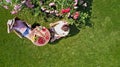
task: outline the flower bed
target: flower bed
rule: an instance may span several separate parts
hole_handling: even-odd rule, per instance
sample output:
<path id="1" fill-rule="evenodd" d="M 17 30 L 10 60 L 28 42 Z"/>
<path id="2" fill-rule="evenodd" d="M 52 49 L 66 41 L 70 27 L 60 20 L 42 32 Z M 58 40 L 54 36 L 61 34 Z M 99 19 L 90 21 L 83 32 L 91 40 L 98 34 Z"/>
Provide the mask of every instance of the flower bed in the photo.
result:
<path id="1" fill-rule="evenodd" d="M 24 8 L 29 8 L 32 13 L 30 13 L 34 15 L 32 16 L 37 16 L 35 17 L 42 15 L 45 19 L 45 20 L 50 18 L 51 19 L 55 19 L 54 17 L 58 18 L 59 19 L 63 19 L 69 22 L 69 24 L 74 25 L 72 24 L 76 25 L 76 26 L 78 29 L 82 27 L 83 26 L 87 25 L 87 23 L 91 23 L 89 21 L 90 15 L 91 11 L 90 13 L 91 7 L 90 9 L 91 5 L 90 6 L 91 2 L 90 1 L 82 0 L 57 0 L 58 1 L 54 0 L 55 1 L 51 0 L 13 0 L 15 1 L 11 0 L 2 0 L 1 2 L 0 0 L 0 5 L 4 7 L 5 9 L 9 9 L 10 7 L 14 8 L 11 10 L 11 14 L 16 14 Z"/>

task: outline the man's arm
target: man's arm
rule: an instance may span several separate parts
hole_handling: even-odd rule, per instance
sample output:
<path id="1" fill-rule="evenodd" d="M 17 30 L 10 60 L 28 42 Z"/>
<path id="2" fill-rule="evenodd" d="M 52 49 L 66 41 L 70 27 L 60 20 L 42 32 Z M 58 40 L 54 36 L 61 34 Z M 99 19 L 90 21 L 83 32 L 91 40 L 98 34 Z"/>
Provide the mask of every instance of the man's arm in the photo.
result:
<path id="1" fill-rule="evenodd" d="M 54 22 L 56 23 L 50 23 L 50 27 L 53 27 L 57 25 L 58 24 L 60 23 L 58 22 Z"/>

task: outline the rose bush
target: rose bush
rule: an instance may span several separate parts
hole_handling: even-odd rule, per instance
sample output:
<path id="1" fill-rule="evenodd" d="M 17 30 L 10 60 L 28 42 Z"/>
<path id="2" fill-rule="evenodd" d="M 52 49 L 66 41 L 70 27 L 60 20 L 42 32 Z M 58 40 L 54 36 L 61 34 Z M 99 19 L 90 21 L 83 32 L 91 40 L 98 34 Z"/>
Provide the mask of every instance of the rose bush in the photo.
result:
<path id="1" fill-rule="evenodd" d="M 87 5 L 91 3 L 89 1 L 81 0 L 69 0 L 71 1 L 63 0 L 54 1 L 52 0 L 21 0 L 23 1 L 19 0 L 2 0 L 1 2 L 0 0 L 0 5 L 4 7 L 5 9 L 9 9 L 9 7 L 10 7 L 14 8 L 10 11 L 12 15 L 13 14 L 16 14 L 24 8 L 28 8 L 32 15 L 37 16 L 35 17 L 42 16 L 43 20 L 50 22 L 48 21 L 50 20 L 54 20 L 55 18 L 58 19 L 63 19 L 69 22 L 70 25 L 74 25 L 72 24 L 76 25 L 77 28 L 78 26 L 78 30 L 80 26 L 85 26 L 86 24 L 87 22 L 88 24 L 88 20 L 90 17 L 90 4 L 89 6 Z"/>

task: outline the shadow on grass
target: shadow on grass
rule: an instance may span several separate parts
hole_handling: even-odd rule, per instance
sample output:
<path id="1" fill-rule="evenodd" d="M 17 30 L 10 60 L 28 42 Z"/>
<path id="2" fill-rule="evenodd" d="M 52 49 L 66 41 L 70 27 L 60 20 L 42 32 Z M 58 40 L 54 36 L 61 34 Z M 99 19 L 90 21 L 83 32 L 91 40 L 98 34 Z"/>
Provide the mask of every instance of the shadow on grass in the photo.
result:
<path id="1" fill-rule="evenodd" d="M 66 37 L 70 37 L 76 35 L 78 33 L 79 33 L 80 30 L 78 29 L 77 28 L 75 25 L 70 25 L 70 32 L 68 36 Z"/>
<path id="2" fill-rule="evenodd" d="M 49 42 L 50 45 L 55 45 L 62 39 L 64 38 L 59 38 L 61 39 L 58 39 L 53 42 Z"/>

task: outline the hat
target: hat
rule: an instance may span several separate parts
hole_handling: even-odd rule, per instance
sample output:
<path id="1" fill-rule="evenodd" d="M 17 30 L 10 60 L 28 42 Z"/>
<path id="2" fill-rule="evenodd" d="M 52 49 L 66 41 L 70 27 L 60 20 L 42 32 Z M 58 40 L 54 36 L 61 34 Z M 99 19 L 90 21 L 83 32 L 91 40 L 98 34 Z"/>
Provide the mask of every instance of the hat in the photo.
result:
<path id="1" fill-rule="evenodd" d="M 7 27 L 7 30 L 9 34 L 12 29 L 15 21 L 15 19 L 11 19 L 13 20 L 8 20 L 7 25 L 8 29 Z"/>

